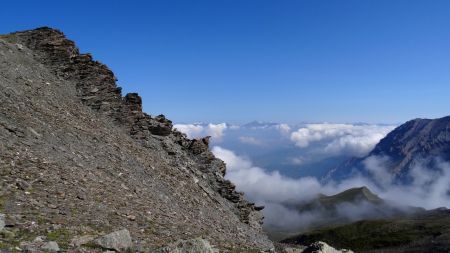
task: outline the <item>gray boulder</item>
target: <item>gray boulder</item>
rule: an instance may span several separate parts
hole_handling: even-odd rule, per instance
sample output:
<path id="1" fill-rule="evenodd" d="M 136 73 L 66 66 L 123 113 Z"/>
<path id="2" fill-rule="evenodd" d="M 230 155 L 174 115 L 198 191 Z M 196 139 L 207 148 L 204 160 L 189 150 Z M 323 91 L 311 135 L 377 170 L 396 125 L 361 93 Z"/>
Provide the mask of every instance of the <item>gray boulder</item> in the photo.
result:
<path id="1" fill-rule="evenodd" d="M 26 241 L 20 242 L 20 248 L 21 248 L 26 252 L 32 253 L 49 252 L 59 252 L 60 250 L 59 246 L 56 241 L 51 241 L 45 242 L 46 237 L 42 236 L 38 236 L 32 241 Z"/>
<path id="2" fill-rule="evenodd" d="M 320 242 L 316 242 L 308 246 L 302 253 L 353 253 L 353 251 L 345 249 L 342 249 L 338 250 L 332 247 L 326 243 L 324 242 L 318 241 Z"/>
<path id="3" fill-rule="evenodd" d="M 127 229 L 123 229 L 98 238 L 94 241 L 94 243 L 104 249 L 106 249 L 118 251 L 123 251 L 131 248 L 132 246 L 132 241 L 131 236 L 128 230 Z"/>
<path id="4" fill-rule="evenodd" d="M 196 239 L 184 240 L 179 240 L 155 251 L 152 253 L 213 253 L 218 252 L 217 250 L 213 249 L 213 248 L 208 241 L 200 238 L 194 238 Z"/>
<path id="5" fill-rule="evenodd" d="M 41 248 L 43 251 L 52 252 L 59 252 L 60 250 L 59 245 L 54 241 L 50 241 L 45 243 L 41 246 Z"/>

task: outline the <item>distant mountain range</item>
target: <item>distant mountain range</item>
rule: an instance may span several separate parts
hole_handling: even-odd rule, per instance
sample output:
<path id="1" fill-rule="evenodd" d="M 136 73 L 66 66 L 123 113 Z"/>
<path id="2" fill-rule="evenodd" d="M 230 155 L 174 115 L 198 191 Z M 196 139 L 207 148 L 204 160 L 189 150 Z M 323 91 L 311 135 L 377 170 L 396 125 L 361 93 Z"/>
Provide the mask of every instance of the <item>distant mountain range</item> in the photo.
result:
<path id="1" fill-rule="evenodd" d="M 450 161 L 450 116 L 436 119 L 415 119 L 407 122 L 398 127 L 391 132 L 377 144 L 373 150 L 366 156 L 361 158 L 352 158 L 331 169 L 327 174 L 324 179 L 341 180 L 351 176 L 356 172 L 361 172 L 364 165 L 363 161 L 367 158 L 372 156 L 383 157 L 387 158 L 386 163 L 383 164 L 396 178 L 403 181 L 408 179 L 404 177 L 410 169 L 419 162 L 432 168 L 437 158 L 447 161 Z"/>

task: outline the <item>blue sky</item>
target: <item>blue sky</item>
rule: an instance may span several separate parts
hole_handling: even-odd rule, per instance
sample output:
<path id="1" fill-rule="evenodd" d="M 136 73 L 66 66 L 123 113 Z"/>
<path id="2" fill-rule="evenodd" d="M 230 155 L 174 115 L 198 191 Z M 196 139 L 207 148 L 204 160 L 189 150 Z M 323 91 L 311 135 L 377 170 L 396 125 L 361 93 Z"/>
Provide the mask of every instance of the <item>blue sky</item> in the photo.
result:
<path id="1" fill-rule="evenodd" d="M 144 99 L 144 109 L 151 114 L 163 113 L 176 122 L 225 122 L 240 123 L 256 120 L 284 122 L 290 123 L 308 121 L 388 123 L 399 123 L 415 117 L 438 117 L 450 114 L 450 1 L 380 0 L 349 0 L 269 1 L 261 0 L 169 1 L 22 1 L 3 1 L 0 19 L 0 34 L 43 26 L 51 26 L 61 30 L 71 39 L 76 41 L 82 52 L 91 52 L 96 59 L 108 65 L 116 74 L 125 92 L 138 91 Z"/>

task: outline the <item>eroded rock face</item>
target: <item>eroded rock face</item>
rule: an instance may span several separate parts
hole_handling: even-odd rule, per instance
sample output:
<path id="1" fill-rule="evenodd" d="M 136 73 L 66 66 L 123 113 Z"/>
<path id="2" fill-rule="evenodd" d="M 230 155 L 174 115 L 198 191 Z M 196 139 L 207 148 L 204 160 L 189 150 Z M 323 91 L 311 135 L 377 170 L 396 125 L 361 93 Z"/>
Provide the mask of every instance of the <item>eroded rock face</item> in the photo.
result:
<path id="1" fill-rule="evenodd" d="M 189 140 L 184 136 L 172 130 L 172 122 L 163 115 L 159 115 L 153 118 L 142 112 L 142 100 L 137 93 L 131 93 L 122 98 L 121 93 L 121 88 L 116 85 L 116 78 L 106 65 L 92 59 L 91 54 L 80 54 L 78 48 L 59 31 L 48 28 L 42 28 L 34 30 L 16 34 L 16 38 L 35 51 L 39 51 L 42 55 L 41 61 L 52 69 L 57 75 L 76 82 L 77 90 L 83 102 L 93 109 L 109 116 L 114 120 L 121 123 L 130 130 L 130 134 L 135 138 L 144 143 L 153 135 L 164 136 L 174 135 L 176 141 L 196 155 L 202 154 L 207 159 L 196 159 L 212 170 L 211 162 L 217 160 L 209 150 L 209 138 Z M 225 189 L 217 188 L 219 192 L 223 193 L 225 198 L 231 198 L 232 202 L 238 203 L 237 207 L 245 209 L 240 214 L 244 221 L 248 222 L 250 214 L 255 210 L 238 194 L 226 187 Z M 226 181 L 219 177 L 217 185 L 226 185 Z M 225 165 L 222 165 L 219 172 L 225 173 Z M 188 141 L 188 146 L 182 145 Z"/>
<path id="2" fill-rule="evenodd" d="M 0 174 L 0 199 L 4 199 L 5 213 L 22 213 L 31 209 L 36 216 L 14 216 L 18 229 L 41 231 L 53 230 L 55 226 L 69 237 L 66 244 L 76 237 L 113 231 L 118 228 L 127 228 L 138 243 L 135 247 L 149 249 L 183 238 L 191 238 L 205 235 L 210 242 L 222 249 L 244 248 L 249 249 L 269 250 L 274 246 L 262 232 L 260 208 L 245 200 L 244 195 L 236 191 L 234 185 L 225 179 L 226 165 L 210 152 L 208 139 L 190 140 L 183 134 L 172 129 L 172 122 L 161 115 L 154 117 L 142 112 L 142 100 L 138 94 L 131 93 L 123 97 L 114 75 L 106 66 L 95 60 L 88 54 L 81 54 L 73 42 L 69 40 L 59 31 L 47 27 L 34 30 L 16 33 L 0 37 L 0 55 L 4 60 L 0 62 Z"/>

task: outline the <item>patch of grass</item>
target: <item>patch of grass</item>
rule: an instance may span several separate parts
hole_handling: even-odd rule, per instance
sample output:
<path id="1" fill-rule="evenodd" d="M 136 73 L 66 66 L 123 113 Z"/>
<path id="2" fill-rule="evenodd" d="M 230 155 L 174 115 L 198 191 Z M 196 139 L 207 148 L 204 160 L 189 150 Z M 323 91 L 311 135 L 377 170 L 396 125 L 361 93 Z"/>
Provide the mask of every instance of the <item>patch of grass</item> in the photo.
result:
<path id="1" fill-rule="evenodd" d="M 14 248 L 19 246 L 20 242 L 33 240 L 36 236 L 36 234 L 27 230 L 16 229 L 12 229 L 10 230 L 5 230 L 0 233 L 0 249 L 14 249 Z"/>
<path id="2" fill-rule="evenodd" d="M 15 35 L 13 34 L 2 34 L 4 35 L 0 35 L 0 39 L 5 39 L 13 41 L 16 41 L 17 40 Z"/>
<path id="3" fill-rule="evenodd" d="M 420 241 L 429 240 L 441 235 L 449 233 L 450 221 L 449 217 L 430 217 L 432 218 L 420 219 L 379 220 L 373 220 L 361 221 L 346 225 L 319 229 L 293 237 L 282 242 L 307 245 L 316 241 L 323 241 L 337 248 L 347 248 L 358 252 L 366 250 L 372 250 L 392 248 L 403 246 L 411 245 Z"/>
<path id="4" fill-rule="evenodd" d="M 69 230 L 65 229 L 58 229 L 47 233 L 47 240 L 52 241 L 56 241 L 61 248 L 68 248 L 68 243 L 71 237 L 71 234 Z"/>
<path id="5" fill-rule="evenodd" d="M 152 219 L 147 219 L 148 224 L 145 228 L 144 230 L 144 234 L 148 235 L 152 235 L 155 234 L 156 230 L 156 225 L 155 221 L 151 220 Z"/>
<path id="6" fill-rule="evenodd" d="M 89 242 L 87 243 L 82 245 L 82 247 L 88 248 L 89 249 L 101 249 L 101 247 L 97 245 L 93 242 Z"/>

